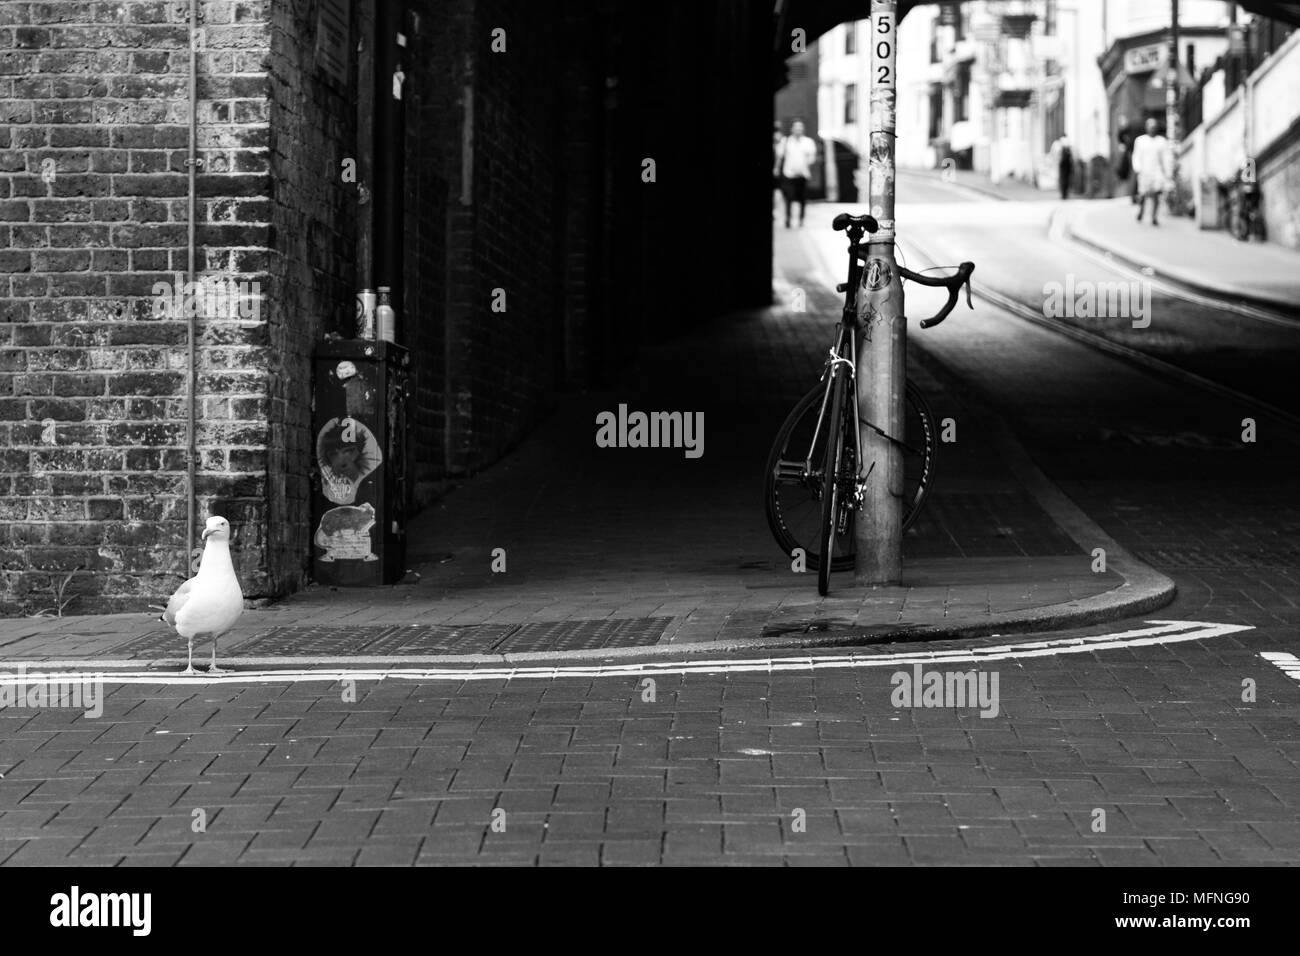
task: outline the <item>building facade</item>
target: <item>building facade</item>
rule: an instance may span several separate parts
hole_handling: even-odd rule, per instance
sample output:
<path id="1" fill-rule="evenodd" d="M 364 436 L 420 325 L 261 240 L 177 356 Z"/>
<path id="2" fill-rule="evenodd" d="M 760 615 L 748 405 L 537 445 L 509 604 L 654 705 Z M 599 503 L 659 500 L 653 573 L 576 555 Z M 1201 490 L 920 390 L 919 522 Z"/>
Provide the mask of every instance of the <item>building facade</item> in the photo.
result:
<path id="1" fill-rule="evenodd" d="M 1064 135 L 1081 161 L 1108 154 L 1108 123 L 1104 83 L 1093 53 L 1103 47 L 1105 4 L 1069 4 L 1048 0 L 992 0 L 980 3 L 953 3 L 914 8 L 899 28 L 899 156 L 902 164 L 929 169 L 947 163 L 987 174 L 993 183 L 1012 178 L 1053 190 L 1056 186 L 1055 144 Z"/>
<path id="2" fill-rule="evenodd" d="M 1171 4 L 1166 0 L 988 0 L 984 2 L 928 4 L 912 8 L 900 24 L 898 34 L 898 162 L 903 166 L 932 169 L 947 162 L 987 174 L 994 183 L 1013 178 L 1051 191 L 1057 188 L 1056 142 L 1065 136 L 1086 175 L 1076 177 L 1076 188 L 1091 195 L 1110 194 L 1103 173 L 1113 157 L 1116 133 L 1125 123 L 1138 127 L 1147 116 L 1164 122 L 1171 36 Z M 1217 62 L 1226 49 L 1234 5 L 1211 0 L 1184 0 L 1180 5 L 1180 83 L 1189 91 L 1200 68 Z M 821 84 L 825 116 L 840 117 L 837 105 L 850 87 L 858 97 L 869 81 L 869 50 L 848 55 L 840 38 L 850 25 L 833 28 L 823 41 Z M 857 122 L 826 126 L 828 132 L 865 144 L 870 136 L 862 116 Z"/>

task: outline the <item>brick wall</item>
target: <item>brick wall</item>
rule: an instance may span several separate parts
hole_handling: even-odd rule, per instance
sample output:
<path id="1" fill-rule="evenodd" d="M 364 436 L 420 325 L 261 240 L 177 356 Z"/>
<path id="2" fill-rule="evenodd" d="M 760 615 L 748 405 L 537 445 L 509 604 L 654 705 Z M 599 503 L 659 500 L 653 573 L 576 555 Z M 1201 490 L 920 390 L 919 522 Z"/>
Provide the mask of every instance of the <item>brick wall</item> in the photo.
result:
<path id="1" fill-rule="evenodd" d="M 1300 120 L 1258 160 L 1257 173 L 1260 185 L 1261 208 L 1267 231 L 1267 240 L 1300 250 L 1300 158 Z"/>
<path id="2" fill-rule="evenodd" d="M 460 213 L 474 225 L 472 275 L 463 296 L 463 306 L 452 319 L 454 356 L 448 388 L 457 398 L 452 468 L 473 471 L 493 461 L 520 440 L 548 410 L 558 380 L 562 330 L 561 283 L 564 245 L 559 220 L 563 186 L 560 164 L 560 78 L 555 53 L 566 45 L 559 4 L 479 0 L 469 49 L 475 52 L 473 205 Z M 492 30 L 505 30 L 507 52 L 494 54 L 489 47 Z M 495 289 L 506 290 L 506 313 L 492 312 L 491 305 Z"/>
<path id="3" fill-rule="evenodd" d="M 270 593 L 284 594 L 302 587 L 310 569 L 310 476 L 315 458 L 310 406 L 312 348 L 327 332 L 351 337 L 354 332 L 354 262 L 356 247 L 358 188 L 342 179 L 343 160 L 357 156 L 354 78 L 339 84 L 315 66 L 315 5 L 277 0 L 272 5 L 269 68 L 269 133 L 274 254 L 271 258 L 267 372 L 269 442 L 265 465 L 274 477 L 266 502 L 265 520 L 256 525 L 264 536 Z M 348 43 L 354 60 L 349 76 L 355 78 L 355 43 Z"/>
<path id="4" fill-rule="evenodd" d="M 185 321 L 158 312 L 154 283 L 173 283 L 186 268 L 188 4 L 153 0 L 6 2 L 0 12 L 0 244 L 3 266 L 0 293 L 0 603 L 10 614 L 51 605 L 50 586 L 73 572 L 67 613 L 136 609 L 170 592 L 185 574 Z M 296 6 L 279 0 L 206 0 L 200 5 L 203 42 L 199 58 L 199 148 L 197 262 L 200 277 L 243 282 L 244 313 L 217 300 L 198 320 L 199 515 L 225 513 L 235 525 L 238 572 L 250 597 L 281 592 L 302 581 L 306 539 L 306 356 L 314 333 L 335 316 L 347 243 L 340 241 L 341 204 L 327 186 L 332 142 L 348 130 L 328 120 L 347 96 L 327 91 L 300 66 L 312 30 L 288 18 Z"/>
<path id="5" fill-rule="evenodd" d="M 407 239 L 406 334 L 416 354 L 413 444 L 417 505 L 426 504 L 451 477 L 474 472 L 505 454 L 549 409 L 564 372 L 564 243 L 560 240 L 563 196 L 561 101 L 562 74 L 554 68 L 564 23 L 560 3 L 456 2 L 414 5 L 421 27 L 413 37 L 407 119 Z M 463 146 L 466 86 L 472 89 L 472 162 L 470 203 L 462 202 L 465 177 Z M 505 30 L 505 53 L 490 51 L 494 29 Z M 495 289 L 505 290 L 505 313 L 491 311 Z"/>
<path id="6" fill-rule="evenodd" d="M 413 498 L 417 509 L 430 503 L 448 486 L 447 466 L 446 323 L 452 289 L 449 279 L 451 256 L 466 257 L 465 233 L 450 234 L 449 207 L 459 201 L 461 125 L 460 86 L 472 7 L 466 3 L 416 7 L 418 26 L 408 39 L 412 63 L 405 87 L 406 107 L 405 190 L 410 199 L 405 208 L 406 272 L 403 330 L 405 343 L 413 350 L 412 388 L 414 393 L 409 412 Z"/>

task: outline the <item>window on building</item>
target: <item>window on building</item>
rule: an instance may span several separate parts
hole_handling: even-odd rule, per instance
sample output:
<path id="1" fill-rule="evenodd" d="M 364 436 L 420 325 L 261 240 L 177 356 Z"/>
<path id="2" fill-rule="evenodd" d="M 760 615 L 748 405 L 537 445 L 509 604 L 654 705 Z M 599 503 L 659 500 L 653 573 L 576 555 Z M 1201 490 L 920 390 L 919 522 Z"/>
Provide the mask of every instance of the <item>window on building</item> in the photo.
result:
<path id="1" fill-rule="evenodd" d="M 954 122 L 969 120 L 969 96 L 971 80 L 971 66 L 969 62 L 964 62 L 959 66 L 953 89 Z"/>
<path id="2" fill-rule="evenodd" d="M 1065 132 L 1064 122 L 1065 118 L 1065 88 L 1063 83 L 1047 91 L 1045 108 L 1043 115 L 1043 125 L 1044 137 L 1043 148 L 1046 153 L 1052 146 Z"/>
<path id="3" fill-rule="evenodd" d="M 844 95 L 844 124 L 855 124 L 857 121 L 857 85 L 850 83 L 845 86 Z"/>
<path id="4" fill-rule="evenodd" d="M 943 96 L 942 87 L 938 84 L 933 84 L 930 89 L 929 100 L 929 111 L 928 138 L 932 141 L 938 139 L 941 135 L 943 115 Z"/>
<path id="5" fill-rule="evenodd" d="M 1043 23 L 1043 31 L 1045 36 L 1054 36 L 1057 32 L 1057 18 L 1058 14 L 1056 0 L 1046 0 L 1045 5 Z"/>
<path id="6" fill-rule="evenodd" d="M 962 10 L 959 3 L 946 2 L 941 5 L 934 23 L 936 30 L 940 27 L 953 29 L 953 40 L 958 41 L 964 39 Z M 933 57 L 932 62 L 936 61 L 938 57 Z M 931 40 L 933 46 L 935 41 Z"/>
<path id="7" fill-rule="evenodd" d="M 845 25 L 845 49 L 844 51 L 846 55 L 854 55 L 857 50 L 856 34 L 857 30 L 857 23 L 850 22 Z"/>

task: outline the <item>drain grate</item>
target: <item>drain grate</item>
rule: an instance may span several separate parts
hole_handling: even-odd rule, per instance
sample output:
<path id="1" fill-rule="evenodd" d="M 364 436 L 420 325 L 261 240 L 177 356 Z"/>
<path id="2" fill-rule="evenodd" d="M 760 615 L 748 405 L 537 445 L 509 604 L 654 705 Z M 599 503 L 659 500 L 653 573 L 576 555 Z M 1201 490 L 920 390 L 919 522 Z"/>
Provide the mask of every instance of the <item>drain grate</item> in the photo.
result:
<path id="1" fill-rule="evenodd" d="M 1300 568 L 1300 550 L 1293 549 L 1259 550 L 1251 551 L 1236 549 L 1181 549 L 1177 550 L 1154 550 L 1143 553 L 1143 558 L 1149 563 L 1158 568 L 1197 570 L 1253 569 L 1275 569 Z"/>
<path id="2" fill-rule="evenodd" d="M 135 657 L 170 657 L 185 656 L 187 643 L 185 638 L 170 630 L 159 629 L 151 631 L 108 649 L 107 654 L 112 656 Z M 195 654 L 198 659 L 202 652 L 210 652 L 210 641 L 198 641 L 195 646 Z M 228 650 L 231 645 L 228 640 L 225 644 L 219 643 L 219 653 Z"/>
<path id="3" fill-rule="evenodd" d="M 386 656 L 559 651 L 654 645 L 672 621 L 672 616 L 587 620 L 522 624 L 434 625 L 277 626 L 249 637 L 226 638 L 219 644 L 219 655 L 247 657 L 319 657 Z M 168 630 L 154 630 L 109 649 L 110 656 L 131 658 L 172 657 L 185 654 L 185 639 Z M 209 648 L 207 641 L 196 644 L 196 657 Z"/>
<path id="4" fill-rule="evenodd" d="M 499 641 L 517 629 L 518 625 L 502 625 L 487 624 L 462 626 L 440 625 L 404 625 L 381 637 L 365 648 L 368 655 L 421 655 L 487 653 L 493 651 Z"/>
<path id="5" fill-rule="evenodd" d="M 656 644 L 673 619 L 669 616 L 524 624 L 493 648 L 498 653 L 515 653 L 537 651 L 563 651 L 651 645 Z"/>
<path id="6" fill-rule="evenodd" d="M 279 626 L 238 645 L 239 656 L 344 656 L 371 652 L 370 645 L 395 629 L 395 625 L 360 625 L 354 626 L 318 625 L 314 626 Z"/>

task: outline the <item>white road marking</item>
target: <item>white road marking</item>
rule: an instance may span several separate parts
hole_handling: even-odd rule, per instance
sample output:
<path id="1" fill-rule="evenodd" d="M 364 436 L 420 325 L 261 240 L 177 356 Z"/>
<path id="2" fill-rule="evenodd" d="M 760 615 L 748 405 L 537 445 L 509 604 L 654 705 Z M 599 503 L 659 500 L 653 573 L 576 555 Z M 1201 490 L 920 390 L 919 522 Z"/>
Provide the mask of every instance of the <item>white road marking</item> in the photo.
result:
<path id="1" fill-rule="evenodd" d="M 1274 664 L 1285 674 L 1300 683 L 1300 659 L 1290 653 L 1280 652 L 1260 652 L 1260 656 Z"/>
<path id="2" fill-rule="evenodd" d="M 62 670 L 0 672 L 0 685 L 52 681 L 102 680 L 107 683 L 170 685 L 186 685 L 403 680 L 428 681 L 472 681 L 608 677 L 810 671 L 970 663 L 1027 659 L 1200 640 L 1255 629 L 1251 626 L 1187 621 L 1147 621 L 1151 627 L 1114 633 L 944 651 L 904 651 L 880 654 L 844 654 L 810 657 L 656 661 L 572 666 L 504 666 L 478 667 L 338 668 L 232 671 L 219 675 L 198 674 L 187 676 L 176 672 L 126 671 L 81 672 Z M 21 662 L 0 662 L 0 667 L 17 667 Z"/>

